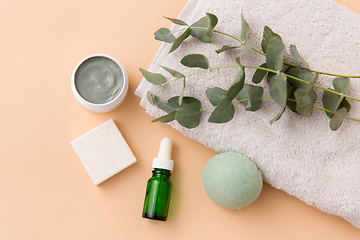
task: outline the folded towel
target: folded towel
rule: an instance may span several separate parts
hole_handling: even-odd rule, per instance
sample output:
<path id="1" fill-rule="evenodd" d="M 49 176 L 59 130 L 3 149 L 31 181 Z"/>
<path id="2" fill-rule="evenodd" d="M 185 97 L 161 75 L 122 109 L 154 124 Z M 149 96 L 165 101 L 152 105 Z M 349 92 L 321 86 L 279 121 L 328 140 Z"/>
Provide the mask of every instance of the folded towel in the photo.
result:
<path id="1" fill-rule="evenodd" d="M 212 111 L 203 111 L 201 125 L 192 129 L 184 128 L 175 121 L 169 124 L 187 136 L 218 152 L 237 151 L 250 157 L 260 169 L 266 182 L 325 212 L 340 216 L 360 229 L 360 162 L 358 158 L 360 154 L 360 123 L 346 119 L 338 131 L 331 131 L 329 127 L 329 119 L 323 111 L 315 109 L 312 117 L 306 118 L 287 110 L 279 120 L 270 126 L 270 121 L 281 109 L 273 100 L 264 100 L 264 107 L 256 112 L 246 111 L 243 104 L 235 104 L 235 116 L 229 123 L 219 124 L 207 122 Z M 250 26 L 250 38 L 256 40 L 256 48 L 261 49 L 260 45 L 265 24 L 281 36 L 287 48 L 285 55 L 287 62 L 291 61 L 289 46 L 293 43 L 312 69 L 341 74 L 360 75 L 359 59 L 360 51 L 360 16 L 331 0 L 261 0 L 257 2 L 242 0 L 190 0 L 178 17 L 190 24 L 196 21 L 208 12 L 215 14 L 220 19 L 215 29 L 240 37 L 241 27 L 241 9 L 243 9 L 244 17 Z M 161 65 L 177 70 L 185 74 L 195 71 L 179 64 L 182 57 L 191 53 L 200 53 L 209 58 L 211 67 L 237 63 L 234 59 L 238 52 L 234 50 L 216 54 L 215 51 L 225 45 L 238 44 L 230 38 L 219 34 L 214 34 L 215 42 L 210 44 L 203 43 L 193 38 L 189 38 L 174 52 L 168 54 L 171 44 L 163 43 L 149 68 L 150 72 L 158 72 L 172 79 L 160 66 Z M 205 89 L 214 87 L 229 88 L 238 70 L 229 68 L 216 70 L 187 77 L 185 95 L 198 98 L 202 103 L 202 108 L 212 107 L 206 96 Z M 143 79 L 135 93 L 142 98 L 140 105 L 152 116 L 158 117 L 166 113 L 147 102 L 146 92 L 156 87 Z M 182 81 L 177 81 L 156 90 L 155 94 L 166 100 L 181 93 Z M 241 59 L 244 65 L 259 65 L 266 61 L 264 57 L 253 51 Z M 346 94 L 360 98 L 360 79 L 352 79 L 350 89 Z M 332 87 L 333 77 L 320 75 L 317 84 L 326 87 Z M 360 104 L 349 99 L 352 107 L 349 115 L 360 119 Z M 250 83 L 254 70 L 246 69 L 246 82 Z M 264 95 L 269 96 L 267 83 L 260 83 L 265 86 Z M 320 99 L 315 105 L 323 106 Z M 321 98 L 322 91 L 315 90 Z M 180 26 L 172 26 L 173 31 Z"/>

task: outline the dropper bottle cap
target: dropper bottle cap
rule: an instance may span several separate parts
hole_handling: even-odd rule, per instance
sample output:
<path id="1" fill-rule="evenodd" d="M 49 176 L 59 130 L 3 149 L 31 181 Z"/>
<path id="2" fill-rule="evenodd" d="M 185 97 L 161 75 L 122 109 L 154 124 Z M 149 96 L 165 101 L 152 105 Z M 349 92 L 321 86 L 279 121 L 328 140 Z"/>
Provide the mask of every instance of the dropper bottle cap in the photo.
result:
<path id="1" fill-rule="evenodd" d="M 172 171 L 174 162 L 175 161 L 171 160 L 172 142 L 170 138 L 166 137 L 161 140 L 158 156 L 155 158 L 153 160 L 152 168 L 156 168 L 169 170 Z"/>

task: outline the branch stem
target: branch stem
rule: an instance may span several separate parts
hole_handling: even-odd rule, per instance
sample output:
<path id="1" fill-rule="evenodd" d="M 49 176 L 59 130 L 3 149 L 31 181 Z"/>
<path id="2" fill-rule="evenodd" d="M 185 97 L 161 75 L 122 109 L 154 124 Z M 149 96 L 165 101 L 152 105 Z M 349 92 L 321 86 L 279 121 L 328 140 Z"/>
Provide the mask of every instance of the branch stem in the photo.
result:
<path id="1" fill-rule="evenodd" d="M 185 77 L 189 77 L 189 76 L 205 72 L 219 69 L 227 68 L 240 67 L 239 65 L 226 65 L 224 66 L 215 67 L 211 68 L 205 69 L 190 73 L 190 74 L 185 75 Z M 158 85 L 159 86 L 155 88 L 150 91 L 151 92 L 152 92 L 158 89 L 163 86 L 175 81 L 180 80 L 178 79 L 182 79 L 182 77 L 180 78 L 176 78 L 162 84 Z"/>

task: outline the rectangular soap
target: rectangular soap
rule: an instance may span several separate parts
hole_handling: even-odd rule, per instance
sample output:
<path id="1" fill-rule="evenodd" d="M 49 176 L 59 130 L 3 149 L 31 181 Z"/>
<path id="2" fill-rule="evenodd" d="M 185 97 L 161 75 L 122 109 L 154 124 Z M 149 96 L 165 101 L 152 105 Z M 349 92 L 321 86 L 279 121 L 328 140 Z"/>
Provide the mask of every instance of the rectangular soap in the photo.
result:
<path id="1" fill-rule="evenodd" d="M 121 171 L 137 161 L 134 155 L 116 125 L 114 121 L 111 119 L 93 129 L 70 143 L 79 157 L 95 185 L 98 185 Z"/>

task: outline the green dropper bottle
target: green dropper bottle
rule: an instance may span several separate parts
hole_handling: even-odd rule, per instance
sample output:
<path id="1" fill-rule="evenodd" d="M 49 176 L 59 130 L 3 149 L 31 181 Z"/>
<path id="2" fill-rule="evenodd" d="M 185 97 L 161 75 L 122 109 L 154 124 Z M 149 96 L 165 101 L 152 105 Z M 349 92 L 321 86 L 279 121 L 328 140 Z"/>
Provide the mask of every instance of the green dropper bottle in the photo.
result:
<path id="1" fill-rule="evenodd" d="M 172 184 L 170 180 L 171 171 L 173 170 L 173 166 L 174 162 L 171 158 L 172 142 L 169 138 L 163 138 L 161 142 L 158 157 L 154 158 L 152 168 L 153 166 L 152 177 L 148 181 L 147 186 L 142 217 L 145 218 L 157 220 L 166 221 L 168 213 L 171 192 Z"/>

